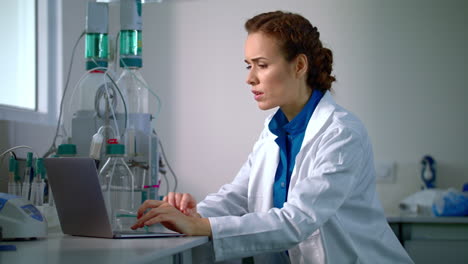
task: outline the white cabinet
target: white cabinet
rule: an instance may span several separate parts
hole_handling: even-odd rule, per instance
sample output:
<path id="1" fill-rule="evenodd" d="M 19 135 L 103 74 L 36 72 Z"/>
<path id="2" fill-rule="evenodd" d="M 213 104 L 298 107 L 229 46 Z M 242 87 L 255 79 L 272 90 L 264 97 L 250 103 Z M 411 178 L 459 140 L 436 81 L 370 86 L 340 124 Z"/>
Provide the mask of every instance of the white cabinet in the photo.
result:
<path id="1" fill-rule="evenodd" d="M 425 263 L 429 264 L 434 263 L 454 264 L 461 263 L 468 263 L 468 217 L 416 217 L 389 217 L 388 219 L 392 228 L 415 263 Z"/>

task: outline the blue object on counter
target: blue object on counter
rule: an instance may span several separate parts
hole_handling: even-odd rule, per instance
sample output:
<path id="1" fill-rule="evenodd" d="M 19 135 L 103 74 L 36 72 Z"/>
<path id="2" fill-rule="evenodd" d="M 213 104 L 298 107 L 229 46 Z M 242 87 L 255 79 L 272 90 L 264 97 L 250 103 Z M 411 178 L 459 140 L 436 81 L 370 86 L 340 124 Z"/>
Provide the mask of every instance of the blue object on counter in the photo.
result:
<path id="1" fill-rule="evenodd" d="M 468 193 L 450 190 L 443 193 L 443 195 L 436 198 L 432 206 L 433 212 L 436 216 L 468 216 Z"/>
<path id="2" fill-rule="evenodd" d="M 468 183 L 465 183 L 463 186 L 463 190 L 461 191 L 465 192 L 468 192 Z"/>
<path id="3" fill-rule="evenodd" d="M 0 245 L 0 251 L 16 251 L 17 249 L 15 245 Z"/>

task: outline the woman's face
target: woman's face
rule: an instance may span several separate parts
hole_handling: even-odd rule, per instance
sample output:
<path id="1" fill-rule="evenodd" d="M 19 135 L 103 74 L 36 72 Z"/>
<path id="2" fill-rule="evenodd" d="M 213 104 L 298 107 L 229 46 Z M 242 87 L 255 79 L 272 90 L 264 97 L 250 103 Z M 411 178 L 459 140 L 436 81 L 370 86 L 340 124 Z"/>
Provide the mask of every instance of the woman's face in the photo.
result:
<path id="1" fill-rule="evenodd" d="M 248 74 L 246 82 L 251 86 L 251 90 L 260 109 L 267 110 L 278 106 L 282 108 L 288 108 L 288 105 L 294 104 L 298 96 L 298 89 L 296 89 L 298 80 L 295 77 L 295 63 L 288 63 L 281 52 L 274 38 L 268 36 L 262 33 L 259 32 L 248 35 L 245 45 L 245 61 L 247 64 Z"/>

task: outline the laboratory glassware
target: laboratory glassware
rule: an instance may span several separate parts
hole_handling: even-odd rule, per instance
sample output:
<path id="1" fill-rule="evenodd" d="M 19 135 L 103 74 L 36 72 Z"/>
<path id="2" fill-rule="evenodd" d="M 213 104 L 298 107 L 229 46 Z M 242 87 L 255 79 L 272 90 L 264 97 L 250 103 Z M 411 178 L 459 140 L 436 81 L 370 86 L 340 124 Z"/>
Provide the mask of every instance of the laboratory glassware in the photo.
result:
<path id="1" fill-rule="evenodd" d="M 21 189 L 21 184 L 18 180 L 17 171 L 17 162 L 14 156 L 11 156 L 9 162 L 9 169 L 8 173 L 9 177 L 8 186 L 8 194 L 15 195 L 20 195 L 20 193 L 18 193 L 18 186 L 19 184 L 19 189 Z"/>
<path id="2" fill-rule="evenodd" d="M 33 179 L 34 174 L 33 163 L 33 153 L 28 151 L 26 161 L 26 166 L 24 172 L 23 182 L 22 187 L 22 197 L 26 200 L 32 201 L 31 200 L 30 194 L 31 192 L 31 182 Z"/>
<path id="3" fill-rule="evenodd" d="M 38 206 L 42 206 L 44 203 L 44 194 L 45 188 L 44 173 L 45 169 L 44 167 L 43 158 L 38 158 L 36 161 L 36 167 L 35 174 L 31 189 L 31 200 L 34 205 Z"/>
<path id="4" fill-rule="evenodd" d="M 135 177 L 127 165 L 124 159 L 125 145 L 121 144 L 118 144 L 116 140 L 109 140 L 107 147 L 107 153 L 108 157 L 99 174 L 99 179 L 109 217 L 112 224 L 113 230 L 121 231 L 130 230 L 131 222 L 136 221 L 136 212 L 140 204 L 140 199 L 137 198 L 142 194 L 135 191 Z"/>

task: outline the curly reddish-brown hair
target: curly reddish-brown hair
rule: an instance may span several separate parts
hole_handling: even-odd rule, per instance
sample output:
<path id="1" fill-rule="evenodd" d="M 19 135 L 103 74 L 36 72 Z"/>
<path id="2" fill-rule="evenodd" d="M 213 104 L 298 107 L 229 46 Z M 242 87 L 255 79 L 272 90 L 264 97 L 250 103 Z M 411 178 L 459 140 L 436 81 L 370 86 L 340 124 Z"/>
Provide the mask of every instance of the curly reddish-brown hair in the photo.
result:
<path id="1" fill-rule="evenodd" d="M 320 34 L 316 27 L 312 26 L 310 22 L 300 15 L 288 12 L 278 11 L 258 14 L 245 22 L 245 28 L 249 34 L 252 33 L 260 32 L 276 39 L 287 61 L 290 62 L 300 54 L 306 55 L 308 60 L 308 70 L 307 83 L 312 89 L 316 89 L 324 92 L 331 89 L 332 82 L 336 81 L 335 77 L 331 75 L 332 70 L 333 58 L 332 51 L 323 47 L 322 43 L 319 38 Z"/>

